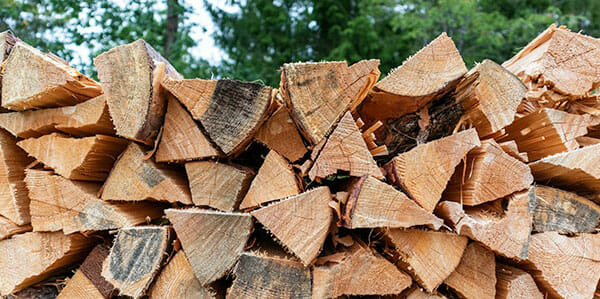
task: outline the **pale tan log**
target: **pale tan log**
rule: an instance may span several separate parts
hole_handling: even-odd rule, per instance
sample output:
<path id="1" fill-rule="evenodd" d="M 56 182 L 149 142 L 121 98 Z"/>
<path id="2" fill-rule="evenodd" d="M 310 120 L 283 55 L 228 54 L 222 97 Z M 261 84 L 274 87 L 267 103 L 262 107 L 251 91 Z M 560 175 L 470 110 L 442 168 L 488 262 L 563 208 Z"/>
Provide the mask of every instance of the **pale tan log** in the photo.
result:
<path id="1" fill-rule="evenodd" d="M 336 298 L 345 295 L 390 295 L 399 294 L 411 285 L 412 281 L 411 277 L 371 249 L 362 244 L 355 243 L 351 248 L 344 252 L 345 256 L 343 260 L 338 263 L 329 263 L 328 265 L 316 266 L 313 269 L 313 275 L 312 298 Z"/>
<path id="2" fill-rule="evenodd" d="M 242 253 L 253 228 L 253 222 L 250 214 L 232 213 L 226 213 L 195 208 L 181 210 L 173 209 L 166 210 L 166 215 L 173 224 L 175 230 L 193 270 L 201 285 L 207 285 L 224 276 L 234 265 Z"/>
<path id="3" fill-rule="evenodd" d="M 198 126 L 189 114 L 173 96 L 169 95 L 162 135 L 155 157 L 157 162 L 180 162 L 198 159 L 223 156 L 202 132 Z"/>
<path id="4" fill-rule="evenodd" d="M 117 294 L 114 286 L 107 282 L 101 275 L 102 268 L 103 264 L 110 252 L 110 248 L 102 244 L 96 246 L 89 254 L 71 279 L 69 279 L 65 287 L 60 293 L 57 299 L 84 298 L 89 298 L 108 299 Z"/>
<path id="5" fill-rule="evenodd" d="M 24 289 L 56 274 L 85 257 L 91 246 L 93 246 L 93 241 L 80 234 L 65 235 L 61 232 L 45 233 L 30 232 L 24 234 L 16 235 L 9 239 L 4 240 L 0 242 L 0 287 L 0 295 L 6 295 Z"/>
<path id="6" fill-rule="evenodd" d="M 301 132 L 312 145 L 317 144 L 326 137 L 348 109 L 352 110 L 361 103 L 367 93 L 376 82 L 380 74 L 378 68 L 379 60 L 374 59 L 360 61 L 349 67 L 346 62 L 295 63 L 289 64 L 283 64 L 280 87 L 282 95 L 286 102 L 287 108 L 291 111 L 291 115 Z"/>
<path id="7" fill-rule="evenodd" d="M 348 191 L 349 197 L 346 202 L 344 215 L 342 219 L 345 227 L 352 229 L 359 228 L 373 228 L 377 227 L 396 228 L 407 228 L 412 226 L 427 225 L 436 230 L 437 230 L 443 225 L 443 221 L 424 209 L 400 191 L 387 184 L 369 176 L 365 176 L 352 185 Z"/>
<path id="8" fill-rule="evenodd" d="M 296 176 L 289 164 L 284 158 L 272 149 L 267 155 L 261 167 L 252 182 L 249 189 L 239 207 L 241 209 L 246 209 L 256 207 L 268 202 L 298 194 L 300 193 Z"/>
<path id="9" fill-rule="evenodd" d="M 82 272 L 78 270 L 68 281 L 64 288 L 55 299 L 81 298 L 96 299 L 102 299 L 106 298 L 97 290 L 95 286 Z"/>
<path id="10" fill-rule="evenodd" d="M 600 143 L 600 139 L 598 138 L 591 137 L 585 136 L 581 136 L 576 138 L 577 143 L 582 147 L 596 144 Z"/>
<path id="11" fill-rule="evenodd" d="M 29 204 L 29 200 L 26 187 L 24 180 L 25 175 L 24 170 L 27 165 L 32 161 L 23 150 L 16 145 L 16 138 L 5 131 L 0 129 L 0 214 L 17 224 L 22 225 L 30 223 Z"/>
<path id="12" fill-rule="evenodd" d="M 162 125 L 165 108 L 165 92 L 160 84 L 166 76 L 178 79 L 183 78 L 163 57 L 142 39 L 131 43 L 113 48 L 94 58 L 94 63 L 98 71 L 98 76 L 107 100 L 110 115 L 116 129 L 116 133 L 120 136 L 147 144 L 153 144 Z"/>
<path id="13" fill-rule="evenodd" d="M 533 182 L 533 177 L 528 166 L 522 162 L 505 153 L 499 145 L 491 139 L 482 141 L 480 146 L 473 149 L 469 152 L 464 162 L 458 165 L 443 195 L 444 199 L 455 201 L 469 206 L 473 206 L 505 197 L 515 192 L 528 189 Z"/>
<path id="14" fill-rule="evenodd" d="M 12 34 L 11 30 L 7 30 L 0 33 L 0 64 L 3 64 L 9 55 L 16 42 L 20 40 Z M 2 80 L 0 75 L 0 105 L 1 103 L 1 96 Z M 8 110 L 3 107 L 0 107 L 0 111 L 4 112 Z"/>
<path id="15" fill-rule="evenodd" d="M 311 180 L 317 178 L 324 178 L 330 175 L 335 174 L 340 170 L 348 171 L 351 176 L 360 177 L 366 175 L 370 175 L 380 179 L 384 178 L 382 173 L 370 152 L 350 112 L 346 112 L 342 118 L 338 123 L 336 128 L 328 138 L 323 148 L 319 151 L 309 172 L 309 176 Z"/>
<path id="16" fill-rule="evenodd" d="M 31 138 L 20 141 L 16 144 L 31 156 L 53 169 L 63 177 L 74 180 L 93 181 L 104 181 L 107 177 L 116 159 L 127 146 L 128 142 L 126 140 L 114 137 L 102 135 L 80 138 L 74 138 L 58 133 L 54 133 L 37 138 Z"/>
<path id="17" fill-rule="evenodd" d="M 286 108 L 282 106 L 265 122 L 257 132 L 255 136 L 255 139 L 269 148 L 269 149 L 274 150 L 292 162 L 297 161 L 305 155 L 307 151 L 301 136 L 297 129 Z"/>
<path id="18" fill-rule="evenodd" d="M 114 243 L 106 260 L 104 261 L 101 274 L 107 282 L 111 284 L 119 291 L 119 295 L 140 298 L 150 285 L 161 266 L 161 263 L 166 253 L 170 238 L 169 227 L 164 227 L 149 226 L 147 227 L 134 227 L 121 229 L 115 238 Z"/>
<path id="19" fill-rule="evenodd" d="M 3 66 L 2 71 L 2 106 L 9 109 L 21 111 L 34 108 L 57 107 L 77 104 L 102 94 L 102 89 L 99 84 L 51 55 L 45 54 L 19 40 L 14 46 Z"/>
<path id="20" fill-rule="evenodd" d="M 250 169 L 240 166 L 230 165 L 213 161 L 199 161 L 195 162 L 189 162 L 185 164 L 186 171 L 190 186 L 193 204 L 200 206 L 208 206 L 223 211 L 232 211 L 237 208 L 247 191 L 251 183 L 254 174 Z"/>
<path id="21" fill-rule="evenodd" d="M 520 269 L 510 266 L 498 263 L 496 266 L 496 275 L 497 279 L 496 290 L 496 298 L 503 299 L 541 299 L 545 298 L 539 290 L 530 274 Z"/>
<path id="22" fill-rule="evenodd" d="M 475 147 L 480 146 L 480 142 L 477 133 L 475 129 L 469 129 L 438 140 L 419 145 L 411 150 L 397 156 L 391 161 L 386 166 L 388 177 L 393 184 L 401 188 L 410 197 L 416 201 L 429 212 L 433 211 L 454 171 L 456 167 L 467 153 Z"/>
<path id="23" fill-rule="evenodd" d="M 19 234 L 31 231 L 33 227 L 29 224 L 22 225 L 18 225 L 12 221 L 7 218 L 0 216 L 0 240 L 2 240 L 11 237 L 12 235 Z"/>
<path id="24" fill-rule="evenodd" d="M 107 230 L 133 226 L 144 223 L 149 219 L 159 218 L 162 214 L 162 206 L 150 202 L 128 203 L 112 203 L 101 200 L 97 196 L 100 184 L 71 181 L 47 171 L 28 169 L 25 179 L 31 200 L 30 206 L 31 220 L 34 231 L 57 231 L 61 230 L 66 234 L 81 232 Z"/>
<path id="25" fill-rule="evenodd" d="M 153 285 L 149 294 L 149 299 L 178 298 L 184 299 L 188 298 L 207 299 L 217 297 L 210 290 L 202 286 L 195 276 L 191 266 L 186 257 L 185 253 L 182 251 L 178 251 L 168 264 L 163 269 Z"/>
<path id="26" fill-rule="evenodd" d="M 536 205 L 533 214 L 533 227 L 535 232 L 556 231 L 562 233 L 590 233 L 595 231 L 600 221 L 600 207 L 591 201 L 577 194 L 546 186 L 538 185 L 535 187 L 536 201 Z"/>
<path id="27" fill-rule="evenodd" d="M 464 251 L 461 261 L 454 272 L 443 282 L 459 294 L 462 298 L 471 299 L 480 299 L 489 298 L 494 299 L 496 292 L 496 265 L 494 253 L 476 243 L 470 243 Z"/>
<path id="28" fill-rule="evenodd" d="M 101 198 L 105 200 L 130 201 L 139 201 L 149 199 L 160 201 L 175 202 L 179 202 L 185 204 L 192 204 L 191 196 L 186 179 L 180 172 L 165 165 L 156 163 L 150 159 L 144 160 L 144 148 L 135 143 L 130 143 L 115 164 L 108 177 L 103 187 Z"/>
<path id="29" fill-rule="evenodd" d="M 318 255 L 328 234 L 330 225 L 333 218 L 333 212 L 329 206 L 331 195 L 328 187 L 323 186 L 311 190 L 291 197 L 254 211 L 251 213 L 268 231 L 272 233 L 282 246 L 298 257 L 305 266 L 310 265 Z"/>
<path id="30" fill-rule="evenodd" d="M 413 287 L 409 292 L 408 291 L 405 298 L 408 299 L 446 299 L 447 297 L 443 295 L 439 294 L 433 294 L 424 292 L 423 290 L 417 287 Z M 404 297 L 400 297 L 398 298 L 402 298 Z"/>
<path id="31" fill-rule="evenodd" d="M 528 157 L 527 153 L 525 153 L 519 152 L 518 147 L 515 141 L 513 140 L 503 142 L 499 143 L 499 145 L 506 153 L 522 162 L 528 162 Z"/>

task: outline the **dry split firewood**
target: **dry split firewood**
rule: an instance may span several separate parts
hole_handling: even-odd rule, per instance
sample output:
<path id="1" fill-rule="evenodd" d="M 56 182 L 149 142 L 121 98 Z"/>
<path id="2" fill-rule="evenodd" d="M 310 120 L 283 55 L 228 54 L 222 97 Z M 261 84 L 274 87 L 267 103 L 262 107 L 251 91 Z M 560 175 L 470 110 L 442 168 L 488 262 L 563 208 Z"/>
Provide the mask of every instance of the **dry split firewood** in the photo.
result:
<path id="1" fill-rule="evenodd" d="M 178 251 L 168 264 L 163 269 L 153 285 L 149 294 L 149 298 L 153 299 L 172 298 L 191 298 L 204 299 L 217 298 L 215 294 L 207 288 L 203 287 L 195 276 L 192 267 L 183 251 Z"/>
<path id="2" fill-rule="evenodd" d="M 286 108 L 282 106 L 277 110 L 273 114 L 261 127 L 256 134 L 255 139 L 269 148 L 269 149 L 274 150 L 290 161 L 294 162 L 306 155 L 307 149 L 298 130 L 290 116 Z"/>
<path id="3" fill-rule="evenodd" d="M 0 214 L 17 224 L 22 225 L 30 223 L 29 206 L 29 199 L 27 195 L 27 190 L 24 181 L 25 174 L 24 169 L 32 160 L 28 158 L 26 153 L 16 145 L 16 138 L 5 131 L 0 129 Z"/>
<path id="4" fill-rule="evenodd" d="M 29 224 L 22 225 L 18 225 L 12 221 L 5 217 L 1 216 L 0 217 L 0 240 L 2 240 L 11 237 L 12 235 L 24 233 L 32 230 L 32 226 Z"/>
<path id="5" fill-rule="evenodd" d="M 574 193 L 546 186 L 538 185 L 535 187 L 536 205 L 533 214 L 533 227 L 535 232 L 556 231 L 562 233 L 593 233 L 600 222 L 600 207 L 591 201 Z"/>
<path id="6" fill-rule="evenodd" d="M 496 290 L 496 298 L 505 299 L 541 299 L 545 298 L 539 290 L 530 274 L 518 268 L 498 263 L 496 266 L 496 275 L 497 279 Z"/>
<path id="7" fill-rule="evenodd" d="M 474 299 L 495 298 L 496 290 L 496 265 L 494 253 L 485 248 L 477 243 L 470 243 L 464 251 L 461 261 L 454 272 L 443 282 L 459 294 L 461 298 Z"/>
<path id="8" fill-rule="evenodd" d="M 108 299 L 115 295 L 116 291 L 113 285 L 107 282 L 101 275 L 102 268 L 103 264 L 110 252 L 110 248 L 103 244 L 96 246 L 89 254 L 79 268 L 67 283 L 65 287 L 60 293 L 57 299 L 81 298 L 104 298 Z"/>

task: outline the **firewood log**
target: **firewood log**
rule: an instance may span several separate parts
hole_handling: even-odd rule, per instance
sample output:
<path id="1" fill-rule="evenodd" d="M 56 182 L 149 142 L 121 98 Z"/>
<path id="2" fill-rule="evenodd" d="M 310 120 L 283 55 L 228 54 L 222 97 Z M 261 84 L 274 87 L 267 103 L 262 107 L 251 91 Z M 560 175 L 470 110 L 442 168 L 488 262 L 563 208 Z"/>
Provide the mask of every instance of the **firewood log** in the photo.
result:
<path id="1" fill-rule="evenodd" d="M 33 227 L 29 224 L 22 225 L 18 225 L 12 221 L 7 218 L 0 216 L 0 240 L 2 240 L 11 237 L 12 235 L 19 234 L 31 231 Z"/>
<path id="2" fill-rule="evenodd" d="M 269 149 L 274 150 L 290 161 L 294 162 L 306 155 L 307 149 L 298 130 L 285 107 L 280 107 L 261 127 L 257 132 L 255 136 L 255 139 L 269 148 Z"/>
<path id="3" fill-rule="evenodd" d="M 493 253 L 480 245 L 476 243 L 470 243 L 464 251 L 461 261 L 454 272 L 443 282 L 459 294 L 463 298 L 469 299 L 486 298 L 495 298 L 496 292 L 496 266 L 495 257 Z"/>
<path id="4" fill-rule="evenodd" d="M 108 299 L 117 293 L 114 286 L 106 281 L 101 275 L 102 268 L 103 264 L 110 252 L 110 248 L 103 244 L 99 244 L 89 254 L 70 280 L 67 283 L 65 287 L 60 293 L 57 299 L 79 298 L 89 298 Z"/>
<path id="5" fill-rule="evenodd" d="M 414 287 L 406 293 L 406 299 L 447 299 L 447 297 L 443 295 L 434 293 L 427 293 L 418 287 Z M 404 297 L 400 297 L 398 298 L 402 298 Z"/>
<path id="6" fill-rule="evenodd" d="M 15 44 L 19 39 L 13 35 L 11 31 L 7 30 L 0 33 L 0 64 L 3 64 L 10 54 Z M 0 105 L 1 103 L 1 94 L 2 82 L 2 78 L 0 75 Z M 3 107 L 1 107 L 0 110 L 8 110 Z"/>
<path id="7" fill-rule="evenodd" d="M 0 130 L 0 214 L 17 224 L 22 225 L 30 223 L 29 204 L 29 199 L 27 195 L 27 190 L 24 181 L 25 174 L 24 169 L 32 160 L 28 158 L 26 153 L 16 145 L 16 139 L 4 130 Z"/>
<path id="8" fill-rule="evenodd" d="M 207 288 L 203 287 L 195 276 L 191 266 L 183 251 L 178 251 L 168 264 L 163 269 L 150 290 L 149 299 L 176 298 L 192 298 L 203 299 L 218 298 Z"/>
<path id="9" fill-rule="evenodd" d="M 556 231 L 562 233 L 591 233 L 596 231 L 596 228 L 600 222 L 600 207 L 591 201 L 574 193 L 546 186 L 538 185 L 535 187 L 536 205 L 533 214 L 533 229 L 537 232 Z"/>
<path id="10" fill-rule="evenodd" d="M 508 140 L 510 141 L 505 141 L 497 144 L 508 154 L 514 158 L 518 159 L 522 162 L 529 162 L 527 153 L 520 152 L 516 143 L 514 140 Z"/>
<path id="11" fill-rule="evenodd" d="M 496 275 L 497 279 L 496 290 L 496 298 L 505 299 L 543 299 L 544 297 L 539 290 L 530 274 L 518 268 L 502 264 L 496 263 Z"/>

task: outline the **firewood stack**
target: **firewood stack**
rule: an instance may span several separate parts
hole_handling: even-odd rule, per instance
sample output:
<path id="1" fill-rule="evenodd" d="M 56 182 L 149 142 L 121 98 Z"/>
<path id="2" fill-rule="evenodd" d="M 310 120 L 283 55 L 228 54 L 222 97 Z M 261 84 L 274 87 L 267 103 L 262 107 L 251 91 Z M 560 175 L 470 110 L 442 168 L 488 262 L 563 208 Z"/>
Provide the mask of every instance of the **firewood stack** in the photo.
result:
<path id="1" fill-rule="evenodd" d="M 379 81 L 378 60 L 363 60 L 349 66 L 346 62 L 293 63 L 282 65 L 279 90 L 252 81 L 185 79 L 143 39 L 114 48 L 95 58 L 99 83 L 82 74 L 57 57 L 29 46 L 8 32 L 0 34 L 1 75 L 0 158 L 0 295 L 26 296 L 32 289 L 52 285 L 58 298 L 110 298 L 116 296 L 166 298 L 333 298 L 376 294 L 393 298 L 594 298 L 600 277 L 600 126 L 600 41 L 553 25 L 502 66 L 486 59 L 468 71 L 451 38 L 444 33 Z"/>

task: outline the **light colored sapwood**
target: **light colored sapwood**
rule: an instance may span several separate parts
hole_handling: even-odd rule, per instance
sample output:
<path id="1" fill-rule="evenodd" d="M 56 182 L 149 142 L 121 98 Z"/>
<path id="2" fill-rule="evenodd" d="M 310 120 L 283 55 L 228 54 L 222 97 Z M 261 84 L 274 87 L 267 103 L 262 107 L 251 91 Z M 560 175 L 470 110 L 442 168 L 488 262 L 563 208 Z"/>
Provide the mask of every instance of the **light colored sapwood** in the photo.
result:
<path id="1" fill-rule="evenodd" d="M 545 298 L 536 285 L 535 282 L 530 274 L 518 268 L 498 263 L 496 265 L 496 275 L 497 279 L 496 290 L 496 298 L 503 299 L 541 299 Z"/>
<path id="2" fill-rule="evenodd" d="M 4 216 L 20 226 L 30 223 L 29 204 L 29 200 L 26 187 L 24 180 L 25 175 L 24 171 L 26 166 L 32 161 L 23 150 L 16 145 L 17 139 L 4 130 L 0 130 L 0 215 Z"/>
<path id="3" fill-rule="evenodd" d="M 191 298 L 203 299 L 216 298 L 216 295 L 214 294 L 208 289 L 202 286 L 194 275 L 192 268 L 183 251 L 178 251 L 168 264 L 163 269 L 153 285 L 149 294 L 149 298 L 154 299 L 172 298 L 185 299 L 193 299 Z"/>
<path id="4" fill-rule="evenodd" d="M 292 162 L 297 161 L 305 155 L 307 151 L 301 136 L 297 129 L 286 108 L 282 106 L 274 112 L 272 116 L 265 122 L 257 132 L 255 136 L 255 139 L 269 148 L 269 149 L 274 150 Z"/>
<path id="5" fill-rule="evenodd" d="M 459 294 L 461 298 L 472 299 L 482 299 L 489 298 L 494 299 L 496 294 L 496 265 L 494 253 L 488 250 L 477 243 L 470 243 L 465 250 L 460 263 L 455 270 L 444 282 L 447 285 Z"/>

